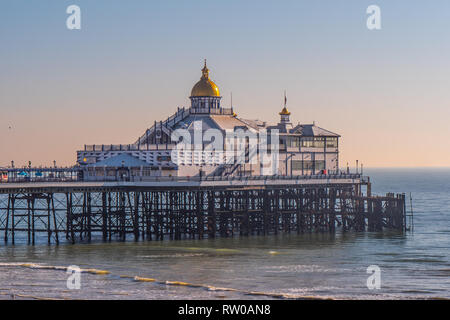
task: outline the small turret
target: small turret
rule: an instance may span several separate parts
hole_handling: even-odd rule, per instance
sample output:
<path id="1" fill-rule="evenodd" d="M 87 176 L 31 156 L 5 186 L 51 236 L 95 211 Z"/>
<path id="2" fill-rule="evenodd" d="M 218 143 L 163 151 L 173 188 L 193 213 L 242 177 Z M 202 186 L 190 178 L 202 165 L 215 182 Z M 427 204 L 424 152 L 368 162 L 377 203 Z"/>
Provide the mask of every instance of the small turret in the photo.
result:
<path id="1" fill-rule="evenodd" d="M 284 107 L 280 113 L 279 114 L 281 118 L 280 119 L 280 124 L 290 124 L 290 120 L 289 118 L 291 113 L 288 111 L 287 106 L 287 100 L 286 93 L 285 91 L 284 102 Z"/>

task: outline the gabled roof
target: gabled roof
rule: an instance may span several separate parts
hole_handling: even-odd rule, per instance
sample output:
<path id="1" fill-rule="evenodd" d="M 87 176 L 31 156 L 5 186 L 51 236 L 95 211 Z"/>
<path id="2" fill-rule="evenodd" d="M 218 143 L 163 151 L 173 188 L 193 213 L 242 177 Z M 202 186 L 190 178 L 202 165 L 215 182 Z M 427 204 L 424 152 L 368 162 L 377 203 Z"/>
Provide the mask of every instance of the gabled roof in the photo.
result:
<path id="1" fill-rule="evenodd" d="M 247 119 L 237 118 L 241 121 L 254 128 L 264 128 L 267 126 L 267 122 L 256 119 Z"/>
<path id="2" fill-rule="evenodd" d="M 194 123 L 197 122 L 201 122 L 202 128 L 202 130 L 215 129 L 220 129 L 217 125 L 211 118 L 209 115 L 201 114 L 192 114 L 180 122 L 179 122 L 173 126 L 173 129 L 186 129 L 189 131 L 193 131 L 194 129 Z"/>
<path id="3" fill-rule="evenodd" d="M 126 153 L 122 153 L 118 155 L 101 161 L 100 161 L 95 164 L 95 166 L 119 167 L 123 166 L 128 167 L 134 167 L 149 166 L 149 164 Z"/>
<path id="4" fill-rule="evenodd" d="M 223 130 L 234 130 L 234 128 L 239 127 L 244 127 L 248 129 L 256 129 L 252 125 L 236 117 L 229 115 L 211 115 L 211 117 L 216 124 Z"/>
<path id="5" fill-rule="evenodd" d="M 278 123 L 280 124 L 268 126 L 267 129 L 268 130 L 278 130 L 279 133 L 289 133 L 289 128 L 284 124 L 282 124 Z"/>
<path id="6" fill-rule="evenodd" d="M 324 136 L 335 137 L 339 137 L 341 136 L 337 134 L 319 127 L 314 124 L 308 124 L 300 125 L 300 124 L 289 130 L 289 133 L 296 134 L 300 134 L 303 136 Z"/>
<path id="7" fill-rule="evenodd" d="M 172 129 L 187 129 L 188 131 L 192 131 L 194 126 L 194 122 L 200 121 L 202 124 L 202 130 L 217 129 L 225 131 L 229 130 L 233 130 L 237 127 L 244 127 L 250 129 L 254 129 L 251 125 L 231 115 L 196 114 L 192 114 L 176 124 Z"/>

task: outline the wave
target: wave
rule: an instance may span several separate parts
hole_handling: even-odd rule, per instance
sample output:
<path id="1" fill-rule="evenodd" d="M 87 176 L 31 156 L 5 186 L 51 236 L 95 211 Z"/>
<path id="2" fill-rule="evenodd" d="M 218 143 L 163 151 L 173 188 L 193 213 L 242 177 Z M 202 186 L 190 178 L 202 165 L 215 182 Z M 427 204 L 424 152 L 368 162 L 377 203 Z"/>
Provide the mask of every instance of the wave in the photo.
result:
<path id="1" fill-rule="evenodd" d="M 187 253 L 185 254 L 178 253 L 174 254 L 163 254 L 157 255 L 159 254 L 151 255 L 142 255 L 136 257 L 138 258 L 173 258 L 186 257 L 190 257 L 205 256 L 205 254 L 203 253 Z"/>
<path id="2" fill-rule="evenodd" d="M 341 268 L 340 269 L 336 268 L 331 268 L 333 267 L 328 268 L 318 265 L 309 265 L 303 264 L 305 265 L 288 265 L 270 266 L 262 267 L 261 269 L 265 270 L 267 272 L 274 272 L 279 273 L 283 272 L 296 273 L 330 273 L 340 271 L 351 271 L 351 269 Z"/>
<path id="3" fill-rule="evenodd" d="M 296 299 L 307 300 L 311 299 L 318 300 L 332 300 L 332 297 L 314 296 L 302 295 L 285 293 L 267 292 L 249 291 L 231 288 L 211 286 L 212 285 L 207 285 L 191 283 L 180 281 L 167 281 L 159 280 L 152 278 L 146 278 L 135 276 L 134 279 L 135 281 L 146 282 L 152 282 L 160 284 L 178 286 L 207 289 L 205 290 L 213 291 L 236 292 L 245 295 L 259 296 L 263 296 L 281 299 Z"/>
<path id="4" fill-rule="evenodd" d="M 296 293 L 261 291 L 255 291 L 232 288 L 193 283 L 183 281 L 169 280 L 163 280 L 155 278 L 132 275 L 113 275 L 110 271 L 91 268 L 80 269 L 81 272 L 97 275 L 110 275 L 114 278 L 119 279 L 127 279 L 138 282 L 149 283 L 153 283 L 161 285 L 187 287 L 207 290 L 217 292 L 233 292 L 249 296 L 263 296 L 271 298 L 280 299 L 314 300 L 331 300 L 336 299 L 329 296 L 313 295 L 304 294 L 307 292 Z M 48 270 L 67 271 L 71 266 L 56 266 L 24 262 L 15 262 L 13 263 L 0 263 L 0 267 L 18 267 L 42 270 Z M 18 297 L 36 299 L 66 299 L 65 297 L 57 298 L 50 298 L 27 295 L 15 295 Z"/>
<path id="5" fill-rule="evenodd" d="M 409 263 L 436 263 L 440 264 L 441 263 L 445 263 L 445 261 L 440 259 L 426 258 L 400 258 L 398 259 L 393 259 L 385 260 L 383 261 L 390 262 Z"/>
<path id="6" fill-rule="evenodd" d="M 23 263 L 17 262 L 19 263 L 0 263 L 0 267 L 9 267 L 13 266 L 20 267 L 35 269 L 55 270 L 66 271 L 73 268 L 69 267 L 71 266 L 56 266 L 48 265 L 33 263 Z M 110 274 L 110 272 L 106 270 L 102 270 L 90 268 L 86 269 L 81 268 L 79 269 L 81 273 L 88 273 L 92 274 L 103 275 Z"/>
<path id="7" fill-rule="evenodd" d="M 252 291 L 223 287 L 218 287 L 210 285 L 192 283 L 181 281 L 161 280 L 153 278 L 125 275 L 121 275 L 116 278 L 129 279 L 138 282 L 146 282 L 174 286 L 179 286 L 204 289 L 210 291 L 219 291 L 240 293 L 244 295 L 261 296 L 282 299 L 333 299 L 329 297 L 304 295 L 300 294 L 285 293 Z M 0 263 L 0 267 L 20 267 L 33 269 L 48 270 L 66 271 L 70 269 L 70 266 L 56 266 L 24 262 L 14 262 L 12 263 Z M 91 268 L 87 268 L 85 269 L 80 269 L 81 272 L 99 275 L 112 275 L 110 271 Z M 33 296 L 21 295 L 16 294 L 19 297 L 37 299 L 63 299 L 61 298 L 49 298 Z"/>
<path id="8" fill-rule="evenodd" d="M 198 247 L 186 247 L 182 249 L 184 249 L 190 251 L 198 251 L 209 252 L 228 253 L 241 253 L 241 250 L 236 249 L 224 248 L 216 248 Z"/>

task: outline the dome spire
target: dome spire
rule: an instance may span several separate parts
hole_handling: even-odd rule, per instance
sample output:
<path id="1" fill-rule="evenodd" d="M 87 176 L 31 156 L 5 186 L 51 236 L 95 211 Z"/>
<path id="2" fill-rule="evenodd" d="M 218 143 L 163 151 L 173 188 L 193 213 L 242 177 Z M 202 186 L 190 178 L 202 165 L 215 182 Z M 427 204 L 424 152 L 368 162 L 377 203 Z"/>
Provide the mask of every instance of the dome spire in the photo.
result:
<path id="1" fill-rule="evenodd" d="M 207 61 L 208 60 L 204 59 L 204 66 L 202 70 L 202 78 L 209 79 L 209 69 L 207 67 Z"/>

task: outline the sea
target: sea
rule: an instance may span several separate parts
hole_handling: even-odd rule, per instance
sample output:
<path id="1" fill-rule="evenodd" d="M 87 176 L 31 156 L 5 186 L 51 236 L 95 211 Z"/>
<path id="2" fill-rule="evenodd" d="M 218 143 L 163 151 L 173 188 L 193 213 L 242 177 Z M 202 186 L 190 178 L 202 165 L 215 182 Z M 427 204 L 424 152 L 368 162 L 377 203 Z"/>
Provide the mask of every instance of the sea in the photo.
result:
<path id="1" fill-rule="evenodd" d="M 351 232 L 291 234 L 208 239 L 200 240 L 121 242 L 78 244 L 47 245 L 45 240 L 33 246 L 20 243 L 15 245 L 0 243 L 0 299 L 311 299 L 450 299 L 450 168 L 379 168 L 365 170 L 364 174 L 371 177 L 373 193 L 381 195 L 391 192 L 407 194 L 408 212 L 412 207 L 414 228 L 404 233 L 395 231 L 371 232 Z"/>

